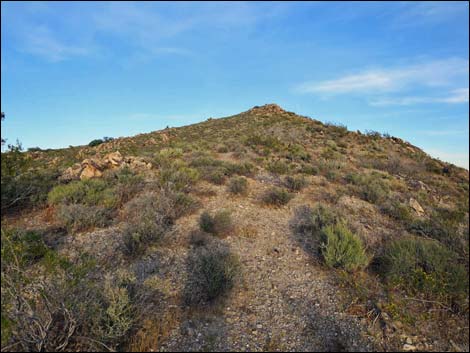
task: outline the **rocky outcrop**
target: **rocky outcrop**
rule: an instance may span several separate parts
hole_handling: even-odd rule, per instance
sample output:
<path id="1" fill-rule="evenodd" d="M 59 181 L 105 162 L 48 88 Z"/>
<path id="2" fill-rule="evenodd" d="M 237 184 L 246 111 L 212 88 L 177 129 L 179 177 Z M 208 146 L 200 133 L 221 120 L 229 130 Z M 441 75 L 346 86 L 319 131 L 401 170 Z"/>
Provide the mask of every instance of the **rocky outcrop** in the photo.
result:
<path id="1" fill-rule="evenodd" d="M 128 167 L 127 168 L 136 171 L 140 171 L 152 169 L 152 164 L 146 161 L 144 158 L 131 156 L 123 157 L 119 151 L 106 154 L 102 159 L 92 158 L 84 159 L 81 163 L 77 163 L 65 170 L 59 178 L 59 180 L 66 182 L 79 179 L 84 180 L 92 178 L 98 178 L 102 176 L 105 170 L 109 170 Z"/>
<path id="2" fill-rule="evenodd" d="M 410 198 L 409 202 L 409 206 L 415 211 L 418 216 L 422 216 L 426 213 L 425 212 L 421 205 L 415 199 L 411 198 Z"/>
<path id="3" fill-rule="evenodd" d="M 113 152 L 106 155 L 103 160 L 106 164 L 108 166 L 111 168 L 115 168 L 120 166 L 123 162 L 123 157 L 118 150 L 117 152 Z"/>
<path id="4" fill-rule="evenodd" d="M 260 106 L 256 106 L 249 110 L 248 112 L 256 114 L 275 114 L 286 113 L 286 111 L 276 104 L 265 104 L 267 105 Z"/>

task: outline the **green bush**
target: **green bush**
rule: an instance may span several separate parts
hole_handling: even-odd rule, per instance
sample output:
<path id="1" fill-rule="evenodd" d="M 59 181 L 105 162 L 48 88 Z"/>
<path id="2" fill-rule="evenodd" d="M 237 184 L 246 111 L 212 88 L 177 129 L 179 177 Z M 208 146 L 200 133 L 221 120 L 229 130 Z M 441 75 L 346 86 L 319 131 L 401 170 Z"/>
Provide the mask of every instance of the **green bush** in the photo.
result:
<path id="1" fill-rule="evenodd" d="M 284 180 L 284 184 L 289 190 L 294 192 L 299 191 L 306 187 L 308 184 L 307 180 L 303 177 L 302 176 L 298 177 L 287 176 Z"/>
<path id="2" fill-rule="evenodd" d="M 308 164 L 302 164 L 299 170 L 299 173 L 310 175 L 318 175 L 319 171 L 319 169 L 317 166 Z"/>
<path id="3" fill-rule="evenodd" d="M 2 214 L 11 211 L 16 211 L 27 208 L 43 206 L 47 199 L 47 195 L 51 188 L 57 184 L 58 171 L 53 168 L 45 169 L 33 169 L 31 165 L 32 161 L 29 155 L 22 152 L 22 148 L 20 144 L 15 145 L 17 146 L 9 145 L 8 151 L 1 153 L 1 206 Z"/>
<path id="4" fill-rule="evenodd" d="M 294 216 L 290 223 L 291 228 L 298 234 L 303 236 L 308 235 L 320 236 L 322 228 L 335 224 L 339 221 L 339 217 L 336 212 L 320 204 L 312 208 L 306 205 L 296 208 L 294 212 Z"/>
<path id="5" fill-rule="evenodd" d="M 123 216 L 126 221 L 123 234 L 124 248 L 124 252 L 130 256 L 135 256 L 141 254 L 149 244 L 161 240 L 164 235 L 178 218 L 193 211 L 197 206 L 197 202 L 193 200 L 190 196 L 183 193 L 170 190 L 160 190 L 160 193 L 153 192 L 137 196 L 125 205 L 123 211 Z"/>
<path id="6" fill-rule="evenodd" d="M 302 145 L 296 144 L 293 144 L 289 145 L 287 154 L 284 156 L 288 159 L 294 161 L 309 161 L 311 160 L 311 156 L 305 149 Z"/>
<path id="7" fill-rule="evenodd" d="M 255 166 L 251 163 L 250 162 L 234 163 L 225 162 L 224 167 L 228 175 L 238 174 L 237 175 L 249 176 L 253 175 L 253 174 L 255 170 Z"/>
<path id="8" fill-rule="evenodd" d="M 393 219 L 403 223 L 407 225 L 413 221 L 413 217 L 411 209 L 408 205 L 397 200 L 389 200 L 381 206 L 381 211 L 389 216 Z"/>
<path id="9" fill-rule="evenodd" d="M 373 203 L 378 203 L 382 201 L 388 194 L 388 189 L 386 184 L 376 179 L 374 179 L 369 182 L 364 183 L 361 188 L 361 195 L 364 200 Z"/>
<path id="10" fill-rule="evenodd" d="M 226 177 L 226 172 L 225 168 L 217 167 L 209 167 L 203 170 L 202 179 L 214 184 L 219 185 L 221 185 L 225 183 Z"/>
<path id="11" fill-rule="evenodd" d="M 265 192 L 262 196 L 262 200 L 265 204 L 277 206 L 281 206 L 287 204 L 293 197 L 293 195 L 284 189 L 273 187 Z"/>
<path id="12" fill-rule="evenodd" d="M 16 256 L 16 260 L 18 260 L 18 265 L 23 266 L 31 265 L 44 257 L 49 250 L 43 239 L 43 235 L 36 231 L 28 231 L 20 229 L 9 229 L 2 227 L 1 231 L 2 237 L 2 251 L 1 256 L 2 262 L 9 263 L 15 261 L 14 256 Z"/>
<path id="13" fill-rule="evenodd" d="M 230 249 L 226 246 L 212 241 L 209 245 L 197 247 L 190 255 L 188 262 L 189 277 L 185 295 L 186 303 L 195 305 L 210 302 L 228 292 L 234 285 L 236 279 L 240 271 L 240 264 L 237 256 L 231 253 Z"/>
<path id="14" fill-rule="evenodd" d="M 248 183 L 246 178 L 242 177 L 235 177 L 230 180 L 228 187 L 229 192 L 236 194 L 244 195 L 247 193 L 248 187 Z"/>
<path id="15" fill-rule="evenodd" d="M 361 198 L 366 201 L 373 203 L 380 203 L 384 201 L 389 194 L 390 189 L 387 180 L 384 180 L 380 175 L 374 174 L 365 175 L 354 173 L 350 173 L 345 176 L 346 182 L 356 186 L 355 190 L 356 190 Z"/>
<path id="16" fill-rule="evenodd" d="M 454 210 L 443 208 L 437 208 L 432 211 L 428 219 L 414 219 L 412 222 L 408 223 L 407 230 L 414 234 L 438 240 L 445 245 L 462 256 L 468 256 L 468 238 L 462 230 L 461 226 L 464 222 L 465 216 L 465 212 L 461 210 Z M 468 229 L 468 226 L 464 228 Z"/>
<path id="17" fill-rule="evenodd" d="M 95 139 L 91 141 L 88 145 L 88 146 L 93 147 L 97 146 L 105 142 L 101 139 Z"/>
<path id="18" fill-rule="evenodd" d="M 198 170 L 193 168 L 188 167 L 183 163 L 173 163 L 171 166 L 160 169 L 160 176 L 159 180 L 162 187 L 168 188 L 176 190 L 187 190 L 191 186 L 196 183 L 200 176 Z"/>
<path id="19" fill-rule="evenodd" d="M 114 171 L 107 175 L 108 180 L 114 184 L 114 191 L 121 205 L 127 202 L 144 188 L 145 184 L 143 177 L 137 174 L 128 168 L 125 168 Z"/>
<path id="20" fill-rule="evenodd" d="M 89 206 L 81 204 L 61 204 L 56 214 L 56 217 L 60 224 L 66 227 L 70 231 L 80 231 L 89 229 L 95 227 L 106 227 L 112 222 L 112 213 L 107 209 L 100 206 Z"/>
<path id="21" fill-rule="evenodd" d="M 413 294 L 420 293 L 427 296 L 434 296 L 444 299 L 463 299 L 468 296 L 468 273 L 464 267 L 456 262 L 457 255 L 434 240 L 425 239 L 421 239 L 417 237 L 407 237 L 392 242 L 386 249 L 382 264 L 382 272 L 388 282 L 395 285 L 399 285 L 405 290 Z"/>
<path id="22" fill-rule="evenodd" d="M 117 206 L 119 202 L 118 196 L 116 195 L 115 191 L 105 180 L 99 179 L 88 179 L 90 180 L 74 181 L 65 185 L 58 185 L 51 190 L 48 195 L 48 202 L 53 205 L 64 204 L 82 203 L 91 206 L 103 206 L 107 208 L 113 208 Z"/>
<path id="23" fill-rule="evenodd" d="M 170 166 L 176 159 L 179 159 L 183 157 L 183 150 L 180 148 L 164 148 L 155 154 L 154 163 L 157 166 L 161 168 Z"/>
<path id="24" fill-rule="evenodd" d="M 223 210 L 216 213 L 212 216 L 209 212 L 205 211 L 201 214 L 199 221 L 199 225 L 202 230 L 208 233 L 219 236 L 228 234 L 232 231 L 234 227 L 232 221 L 230 213 L 228 210 Z"/>
<path id="25" fill-rule="evenodd" d="M 325 262 L 329 267 L 345 269 L 347 271 L 354 271 L 366 267 L 369 261 L 360 238 L 349 230 L 345 223 L 340 222 L 336 224 L 327 226 L 323 230 L 323 243 L 321 247 L 322 251 L 322 255 Z"/>
<path id="26" fill-rule="evenodd" d="M 189 235 L 189 243 L 195 247 L 204 246 L 208 245 L 211 241 L 213 237 L 207 233 L 199 229 L 194 229 Z"/>
<path id="27" fill-rule="evenodd" d="M 267 170 L 271 172 L 272 173 L 280 175 L 285 174 L 289 172 L 289 164 L 281 160 L 275 160 L 277 161 L 272 161 L 267 164 Z"/>

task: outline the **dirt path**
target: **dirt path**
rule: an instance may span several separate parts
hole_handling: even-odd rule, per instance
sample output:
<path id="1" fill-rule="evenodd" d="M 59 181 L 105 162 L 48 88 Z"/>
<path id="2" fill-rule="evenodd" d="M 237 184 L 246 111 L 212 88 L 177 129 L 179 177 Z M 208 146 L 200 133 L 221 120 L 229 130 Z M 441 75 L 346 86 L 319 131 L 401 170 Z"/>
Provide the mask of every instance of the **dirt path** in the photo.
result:
<path id="1" fill-rule="evenodd" d="M 301 351 L 372 350 L 372 345 L 360 335 L 367 330 L 352 318 L 338 312 L 337 291 L 320 266 L 316 265 L 310 254 L 305 252 L 292 235 L 288 225 L 294 206 L 305 203 L 305 199 L 293 199 L 288 206 L 278 209 L 262 206 L 256 201 L 259 193 L 266 187 L 251 180 L 252 188 L 256 190 L 256 194 L 251 193 L 248 197 L 228 197 L 223 187 L 213 187 L 217 192 L 217 196 L 204 199 L 204 209 L 212 211 L 222 208 L 230 209 L 237 228 L 235 234 L 223 239 L 239 257 L 242 264 L 243 280 L 227 298 L 215 304 L 215 308 L 208 310 L 197 310 L 183 315 L 180 323 L 173 329 L 168 340 L 160 349 L 167 351 L 264 351 L 268 350 Z M 202 209 L 197 213 L 180 221 L 174 233 L 175 238 L 186 237 L 189 231 L 197 227 L 197 220 Z M 184 279 L 180 272 L 180 278 L 179 282 Z"/>

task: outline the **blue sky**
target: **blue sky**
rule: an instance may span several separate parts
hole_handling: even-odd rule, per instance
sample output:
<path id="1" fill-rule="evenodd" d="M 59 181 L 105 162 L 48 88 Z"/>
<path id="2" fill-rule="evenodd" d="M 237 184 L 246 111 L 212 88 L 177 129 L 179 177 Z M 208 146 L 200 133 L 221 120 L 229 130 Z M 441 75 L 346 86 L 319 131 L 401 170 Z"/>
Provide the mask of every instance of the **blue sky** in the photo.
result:
<path id="1" fill-rule="evenodd" d="M 8 118 L 2 123 L 2 136 L 13 142 L 18 138 L 25 147 L 57 148 L 89 143 L 93 138 L 127 136 L 161 129 L 167 126 L 182 126 L 207 119 L 235 114 L 257 105 L 274 102 L 289 110 L 321 120 L 346 124 L 350 130 L 375 130 L 403 138 L 420 147 L 433 156 L 469 168 L 469 6 L 467 2 L 331 2 L 275 2 L 171 3 L 81 2 L 59 3 L 37 2 L 1 2 L 1 107 Z"/>

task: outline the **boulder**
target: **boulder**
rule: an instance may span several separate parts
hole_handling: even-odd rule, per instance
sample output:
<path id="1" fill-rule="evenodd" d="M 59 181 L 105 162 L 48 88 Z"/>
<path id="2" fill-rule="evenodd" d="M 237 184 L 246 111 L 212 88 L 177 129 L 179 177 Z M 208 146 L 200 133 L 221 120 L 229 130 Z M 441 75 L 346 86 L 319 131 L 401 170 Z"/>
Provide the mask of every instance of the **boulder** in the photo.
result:
<path id="1" fill-rule="evenodd" d="M 415 199 L 411 198 L 410 198 L 409 202 L 409 206 L 415 211 L 418 216 L 421 216 L 425 214 L 425 212 L 421 205 Z"/>
<path id="2" fill-rule="evenodd" d="M 102 172 L 92 164 L 89 164 L 85 166 L 80 175 L 80 179 L 83 180 L 89 179 L 92 178 L 100 177 L 102 176 Z"/>
<path id="3" fill-rule="evenodd" d="M 143 170 L 150 169 L 152 168 L 152 164 L 148 162 L 144 159 L 140 157 L 128 157 L 126 158 L 125 159 L 125 164 L 132 170 Z"/>
<path id="4" fill-rule="evenodd" d="M 130 156 L 124 158 L 118 151 L 107 154 L 101 161 L 95 158 L 91 159 L 92 158 L 85 159 L 80 163 L 78 163 L 71 167 L 67 168 L 59 178 L 59 180 L 66 182 L 79 179 L 83 180 L 93 178 L 98 178 L 102 176 L 104 171 L 108 169 L 113 169 L 127 167 L 135 171 L 140 171 L 147 170 L 152 168 L 152 164 L 143 158 Z"/>
<path id="5" fill-rule="evenodd" d="M 113 152 L 106 155 L 103 160 L 106 165 L 112 168 L 115 168 L 120 166 L 123 162 L 123 157 L 118 150 L 117 152 Z"/>
<path id="6" fill-rule="evenodd" d="M 72 166 L 66 169 L 59 178 L 60 181 L 67 182 L 74 180 L 80 179 L 80 175 L 83 169 L 82 165 L 79 163 L 77 163 Z"/>

